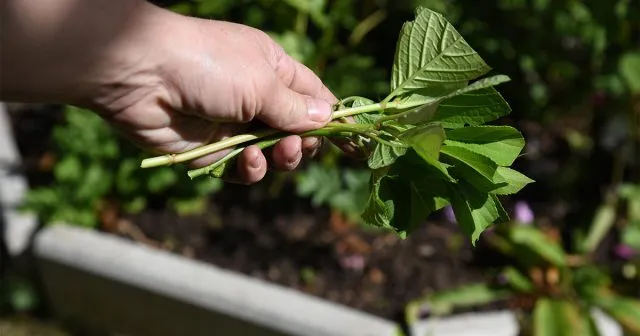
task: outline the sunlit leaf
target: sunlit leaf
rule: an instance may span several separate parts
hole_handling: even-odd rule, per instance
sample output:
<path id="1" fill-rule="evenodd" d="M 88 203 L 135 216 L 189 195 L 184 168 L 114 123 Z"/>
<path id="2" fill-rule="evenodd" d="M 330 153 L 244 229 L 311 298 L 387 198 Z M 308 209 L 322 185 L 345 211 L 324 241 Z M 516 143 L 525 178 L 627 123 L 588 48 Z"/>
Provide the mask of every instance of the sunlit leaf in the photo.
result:
<path id="1" fill-rule="evenodd" d="M 441 85 L 445 83 L 468 82 L 488 72 L 490 68 L 447 20 L 440 14 L 420 6 L 416 11 L 415 20 L 405 23 L 401 30 L 392 71 L 391 96 L 395 96 L 434 85 Z"/>
<path id="2" fill-rule="evenodd" d="M 580 336 L 589 335 L 589 330 L 583 321 L 580 310 L 576 305 L 571 302 L 563 300 L 546 298 L 542 298 L 537 301 L 533 315 L 533 336 Z"/>

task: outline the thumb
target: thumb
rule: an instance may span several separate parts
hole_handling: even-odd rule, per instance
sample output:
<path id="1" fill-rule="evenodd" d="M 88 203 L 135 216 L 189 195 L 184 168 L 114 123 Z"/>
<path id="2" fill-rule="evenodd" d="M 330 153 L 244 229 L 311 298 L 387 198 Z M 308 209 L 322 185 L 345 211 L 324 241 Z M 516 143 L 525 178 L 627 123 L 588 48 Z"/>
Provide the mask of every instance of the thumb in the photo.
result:
<path id="1" fill-rule="evenodd" d="M 271 127 L 285 131 L 292 132 L 300 132 L 320 128 L 327 124 L 331 120 L 332 110 L 331 104 L 325 100 L 301 94 L 284 85 L 281 81 L 276 80 L 274 86 L 263 95 L 262 100 L 261 108 L 256 117 L 267 124 Z"/>

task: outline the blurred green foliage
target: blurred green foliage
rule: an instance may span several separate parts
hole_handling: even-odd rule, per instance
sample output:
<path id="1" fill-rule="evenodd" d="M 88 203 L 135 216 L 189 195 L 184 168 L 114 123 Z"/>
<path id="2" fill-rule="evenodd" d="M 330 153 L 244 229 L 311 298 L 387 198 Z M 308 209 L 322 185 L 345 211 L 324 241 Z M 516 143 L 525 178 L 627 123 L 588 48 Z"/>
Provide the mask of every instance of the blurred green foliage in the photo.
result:
<path id="1" fill-rule="evenodd" d="M 222 182 L 212 179 L 192 182 L 186 174 L 186 170 L 178 167 L 166 167 L 152 171 L 143 171 L 138 168 L 143 154 L 130 143 L 116 135 L 113 129 L 95 114 L 88 111 L 68 106 L 64 112 L 64 123 L 55 127 L 53 135 L 56 145 L 52 152 L 55 162 L 53 169 L 53 183 L 30 190 L 23 205 L 24 209 L 36 212 L 45 223 L 61 222 L 95 228 L 102 221 L 109 221 L 104 216 L 112 218 L 114 212 L 138 213 L 148 205 L 149 200 L 165 198 L 168 205 L 178 212 L 184 214 L 197 213 L 205 210 L 206 197 L 221 188 Z"/>

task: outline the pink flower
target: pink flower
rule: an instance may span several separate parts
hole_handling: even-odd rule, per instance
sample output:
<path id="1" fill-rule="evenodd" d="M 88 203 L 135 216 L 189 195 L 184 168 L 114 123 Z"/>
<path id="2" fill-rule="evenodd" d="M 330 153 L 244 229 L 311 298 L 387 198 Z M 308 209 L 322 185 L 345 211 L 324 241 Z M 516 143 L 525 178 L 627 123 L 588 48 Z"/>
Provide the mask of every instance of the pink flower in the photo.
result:
<path id="1" fill-rule="evenodd" d="M 631 259 L 636 255 L 636 251 L 630 246 L 625 244 L 619 244 L 614 248 L 614 252 L 619 258 L 627 260 Z"/>
<path id="2" fill-rule="evenodd" d="M 343 268 L 359 272 L 363 270 L 365 266 L 366 262 L 364 257 L 361 255 L 351 255 L 349 256 L 345 256 L 339 259 L 340 263 Z"/>
<path id="3" fill-rule="evenodd" d="M 457 222 L 452 206 L 449 205 L 444 208 L 444 214 L 447 220 L 448 221 L 452 223 L 457 223 Z"/>
<path id="4" fill-rule="evenodd" d="M 535 216 L 528 203 L 524 201 L 518 201 L 515 205 L 515 219 L 519 224 L 523 224 L 528 225 L 533 223 Z"/>

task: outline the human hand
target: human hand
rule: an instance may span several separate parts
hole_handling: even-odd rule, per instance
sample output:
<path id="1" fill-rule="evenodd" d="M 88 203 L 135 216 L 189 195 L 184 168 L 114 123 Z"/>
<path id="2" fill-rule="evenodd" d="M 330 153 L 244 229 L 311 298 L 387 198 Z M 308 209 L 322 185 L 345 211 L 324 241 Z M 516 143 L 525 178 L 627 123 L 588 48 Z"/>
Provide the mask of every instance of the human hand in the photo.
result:
<path id="1" fill-rule="evenodd" d="M 66 87 L 78 88 L 77 93 L 65 99 L 75 104 L 93 109 L 131 141 L 154 153 L 178 153 L 243 132 L 248 127 L 260 122 L 277 129 L 294 133 L 322 127 L 330 120 L 331 106 L 337 100 L 313 72 L 287 55 L 268 35 L 254 28 L 234 23 L 185 17 L 159 8 L 141 1 L 134 7 L 129 7 L 126 16 L 119 17 L 120 23 L 112 28 L 114 33 L 104 32 L 110 25 L 96 26 L 103 38 L 101 44 L 84 40 L 90 46 L 77 46 L 78 53 L 88 49 L 92 58 L 79 64 L 93 64 L 89 71 L 75 71 L 76 77 Z M 319 138 L 302 138 L 294 135 L 283 139 L 266 154 L 254 146 L 247 147 L 238 158 L 237 174 L 228 178 L 246 183 L 253 183 L 263 179 L 268 167 L 283 170 L 291 170 L 297 167 L 303 155 L 312 155 L 321 143 Z M 200 167 L 211 163 L 225 155 L 229 149 L 190 162 L 191 167 Z M 85 31 L 90 29 L 90 19 L 83 25 L 78 24 L 76 28 Z M 105 0 L 88 0 L 97 3 Z"/>

